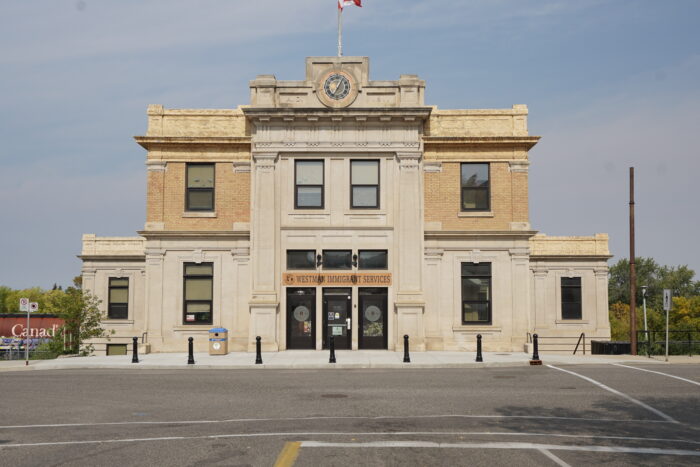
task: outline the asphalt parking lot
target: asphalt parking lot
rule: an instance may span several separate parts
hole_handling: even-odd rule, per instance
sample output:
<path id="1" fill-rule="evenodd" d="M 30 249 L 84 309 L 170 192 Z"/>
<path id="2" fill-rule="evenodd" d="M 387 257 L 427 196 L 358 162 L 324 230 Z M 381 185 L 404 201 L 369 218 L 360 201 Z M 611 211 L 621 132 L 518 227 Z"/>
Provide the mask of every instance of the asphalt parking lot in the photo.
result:
<path id="1" fill-rule="evenodd" d="M 700 461 L 700 365 L 647 365 L 636 363 L 620 365 L 563 365 L 532 367 L 450 369 L 238 370 L 157 370 L 151 371 L 107 370 L 70 370 L 3 373 L 0 382 L 3 397 L 0 427 L 0 457 L 3 465 L 237 465 L 483 465 L 698 465 Z"/>

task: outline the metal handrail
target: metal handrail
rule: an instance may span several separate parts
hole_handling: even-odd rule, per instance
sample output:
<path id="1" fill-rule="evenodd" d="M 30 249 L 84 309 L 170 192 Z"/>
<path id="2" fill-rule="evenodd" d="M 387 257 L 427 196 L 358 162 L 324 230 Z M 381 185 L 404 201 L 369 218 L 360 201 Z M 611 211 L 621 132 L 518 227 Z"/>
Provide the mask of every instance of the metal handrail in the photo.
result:
<path id="1" fill-rule="evenodd" d="M 580 335 L 575 348 L 573 352 L 573 355 L 575 355 L 577 351 L 582 340 L 583 340 L 583 352 L 584 356 L 586 354 L 585 343 L 585 333 L 582 332 L 581 335 Z"/>

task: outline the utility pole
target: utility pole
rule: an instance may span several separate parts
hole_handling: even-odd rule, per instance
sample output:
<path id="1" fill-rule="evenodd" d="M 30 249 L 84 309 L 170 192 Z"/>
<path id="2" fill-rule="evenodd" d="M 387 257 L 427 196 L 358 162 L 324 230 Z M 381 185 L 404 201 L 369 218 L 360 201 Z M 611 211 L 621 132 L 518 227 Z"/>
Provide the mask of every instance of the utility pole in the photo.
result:
<path id="1" fill-rule="evenodd" d="M 630 194 L 629 211 L 630 233 L 630 257 L 629 261 L 630 267 L 630 331 L 631 355 L 637 355 L 636 297 L 636 285 L 635 250 L 635 215 L 634 210 L 635 206 L 634 197 L 634 167 L 630 167 L 629 173 L 630 175 Z"/>

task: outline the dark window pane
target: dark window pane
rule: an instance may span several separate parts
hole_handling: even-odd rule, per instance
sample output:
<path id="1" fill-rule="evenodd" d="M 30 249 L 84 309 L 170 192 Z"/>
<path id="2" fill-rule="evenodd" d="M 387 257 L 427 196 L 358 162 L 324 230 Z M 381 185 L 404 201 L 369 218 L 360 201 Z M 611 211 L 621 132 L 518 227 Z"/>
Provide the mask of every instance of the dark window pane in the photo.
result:
<path id="1" fill-rule="evenodd" d="M 491 263 L 461 263 L 461 276 L 491 276 Z"/>
<path id="2" fill-rule="evenodd" d="M 287 269 L 315 269 L 316 267 L 315 250 L 287 250 Z"/>
<path id="3" fill-rule="evenodd" d="M 564 286 L 575 287 L 580 287 L 581 285 L 581 279 L 580 277 L 576 277 L 570 278 L 562 277 L 561 280 L 561 284 L 564 288 Z"/>
<path id="4" fill-rule="evenodd" d="M 125 303 L 121 304 L 113 303 L 108 306 L 108 319 L 128 319 L 128 305 Z"/>
<path id="5" fill-rule="evenodd" d="M 582 310 L 581 303 L 562 303 L 562 319 L 573 319 L 578 320 L 582 319 Z"/>
<path id="6" fill-rule="evenodd" d="M 212 189 L 199 189 L 197 190 L 188 190 L 187 197 L 188 195 L 187 206 L 188 210 L 214 210 L 214 194 Z"/>
<path id="7" fill-rule="evenodd" d="M 478 188 L 463 188 L 462 193 L 462 209 L 464 210 L 489 209 L 489 200 L 488 198 L 489 194 L 488 189 Z"/>
<path id="8" fill-rule="evenodd" d="M 374 186 L 352 186 L 352 207 L 378 207 L 378 187 Z"/>
<path id="9" fill-rule="evenodd" d="M 581 287 L 562 287 L 562 301 L 569 303 L 577 303 L 581 302 Z"/>
<path id="10" fill-rule="evenodd" d="M 387 269 L 388 265 L 388 256 L 386 250 L 359 250 L 359 258 L 358 265 L 359 269 Z"/>
<path id="11" fill-rule="evenodd" d="M 489 307 L 488 303 L 473 303 L 463 302 L 463 321 L 466 323 L 490 322 L 489 311 Z"/>
<path id="12" fill-rule="evenodd" d="M 472 278 L 463 278 L 462 283 L 462 299 L 465 301 L 488 301 L 490 298 L 490 279 Z"/>
<path id="13" fill-rule="evenodd" d="M 353 253 L 349 250 L 323 250 L 323 269 L 351 269 L 352 264 L 351 261 L 352 261 L 351 254 Z"/>
<path id="14" fill-rule="evenodd" d="M 322 207 L 322 187 L 306 187 L 299 186 L 297 189 L 297 207 Z"/>

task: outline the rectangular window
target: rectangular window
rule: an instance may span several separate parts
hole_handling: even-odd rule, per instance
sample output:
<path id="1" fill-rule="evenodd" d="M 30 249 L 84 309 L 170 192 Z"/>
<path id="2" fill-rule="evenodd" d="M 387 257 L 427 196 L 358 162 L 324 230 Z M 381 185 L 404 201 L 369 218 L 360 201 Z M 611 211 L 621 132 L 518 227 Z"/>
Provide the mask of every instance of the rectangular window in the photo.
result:
<path id="1" fill-rule="evenodd" d="M 128 294 L 129 278 L 109 278 L 108 311 L 108 319 L 128 319 Z"/>
<path id="2" fill-rule="evenodd" d="M 215 164 L 187 164 L 186 184 L 186 211 L 214 211 L 215 207 L 214 185 L 215 177 Z"/>
<path id="3" fill-rule="evenodd" d="M 316 250 L 287 250 L 287 269 L 316 269 Z"/>
<path id="4" fill-rule="evenodd" d="M 461 270 L 462 292 L 462 324 L 491 324 L 491 263 L 461 263 Z"/>
<path id="5" fill-rule="evenodd" d="M 295 163 L 295 209 L 322 209 L 324 206 L 324 165 L 323 161 L 315 161 L 297 160 Z"/>
<path id="6" fill-rule="evenodd" d="M 184 324 L 212 324 L 213 268 L 213 263 L 203 263 L 199 264 L 191 263 L 185 263 L 184 268 Z"/>
<path id="7" fill-rule="evenodd" d="M 490 208 L 490 185 L 489 176 L 490 168 L 488 163 L 461 163 L 461 211 L 488 211 Z"/>
<path id="8" fill-rule="evenodd" d="M 323 269 L 337 269 L 348 270 L 352 268 L 352 250 L 323 250 Z"/>
<path id="9" fill-rule="evenodd" d="M 353 160 L 351 163 L 351 208 L 379 208 L 379 160 Z"/>
<path id="10" fill-rule="evenodd" d="M 388 259 L 387 250 L 359 250 L 359 258 L 358 269 L 387 269 L 388 265 Z"/>
<path id="11" fill-rule="evenodd" d="M 581 277 L 568 278 L 562 277 L 561 280 L 561 296 L 562 318 L 564 320 L 582 320 L 581 284 Z"/>

